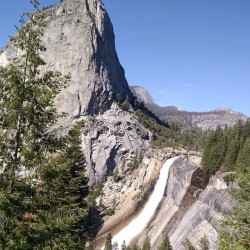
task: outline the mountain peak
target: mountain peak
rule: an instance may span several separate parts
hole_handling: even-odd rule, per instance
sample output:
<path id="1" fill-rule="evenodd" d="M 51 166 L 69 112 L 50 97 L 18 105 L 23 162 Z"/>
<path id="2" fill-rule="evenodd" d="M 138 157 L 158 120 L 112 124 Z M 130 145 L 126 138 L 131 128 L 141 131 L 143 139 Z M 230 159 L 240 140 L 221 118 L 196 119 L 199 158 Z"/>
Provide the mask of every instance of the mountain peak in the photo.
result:
<path id="1" fill-rule="evenodd" d="M 130 86 L 130 88 L 135 97 L 137 97 L 138 101 L 139 101 L 145 104 L 155 104 L 155 102 L 153 98 L 148 91 L 144 88 L 140 86 Z"/>
<path id="2" fill-rule="evenodd" d="M 69 117 L 75 117 L 81 115 L 96 115 L 104 112 L 110 109 L 113 102 L 118 94 L 124 99 L 128 96 L 133 97 L 126 80 L 123 69 L 116 54 L 113 27 L 109 17 L 101 1 L 99 0 L 65 0 L 56 5 L 44 10 L 47 24 L 44 30 L 42 41 L 47 50 L 42 56 L 45 60 L 46 64 L 40 71 L 45 72 L 49 70 L 62 72 L 62 74 L 71 74 L 69 86 L 60 93 L 56 99 L 56 104 L 58 111 L 68 114 Z M 10 44 L 6 50 L 0 56 L 0 61 L 7 63 L 15 57 L 15 48 Z"/>

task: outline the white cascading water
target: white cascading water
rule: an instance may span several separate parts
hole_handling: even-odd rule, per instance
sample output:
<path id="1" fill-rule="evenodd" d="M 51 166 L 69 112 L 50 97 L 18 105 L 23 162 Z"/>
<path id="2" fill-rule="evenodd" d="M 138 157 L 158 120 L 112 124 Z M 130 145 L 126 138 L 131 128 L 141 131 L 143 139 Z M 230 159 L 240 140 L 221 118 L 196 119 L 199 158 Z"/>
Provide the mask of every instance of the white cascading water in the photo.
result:
<path id="1" fill-rule="evenodd" d="M 117 242 L 119 249 L 120 249 L 124 241 L 125 241 L 127 245 L 131 242 L 131 240 L 143 230 L 146 226 L 149 221 L 152 217 L 164 194 L 165 189 L 167 182 L 169 171 L 169 170 L 171 166 L 178 156 L 177 156 L 166 161 L 160 171 L 159 179 L 158 179 L 152 194 L 151 195 L 148 201 L 140 214 L 134 219 L 124 228 L 118 233 L 114 236 L 113 235 L 112 243 Z"/>

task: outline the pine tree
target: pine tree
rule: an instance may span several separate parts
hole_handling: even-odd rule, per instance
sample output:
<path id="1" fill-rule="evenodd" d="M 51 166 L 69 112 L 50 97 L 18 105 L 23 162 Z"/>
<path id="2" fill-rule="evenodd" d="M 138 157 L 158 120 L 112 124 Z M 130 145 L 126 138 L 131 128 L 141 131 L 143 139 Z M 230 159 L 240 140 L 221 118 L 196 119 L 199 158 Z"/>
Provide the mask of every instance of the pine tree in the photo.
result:
<path id="1" fill-rule="evenodd" d="M 242 148 L 241 149 L 239 153 L 237 161 L 238 165 L 240 164 L 244 164 L 245 165 L 250 166 L 250 135 L 245 141 Z"/>
<path id="2" fill-rule="evenodd" d="M 235 167 L 238 154 L 238 146 L 236 141 L 233 137 L 229 143 L 228 147 L 227 148 L 225 159 L 223 165 L 223 169 L 228 171 L 229 170 L 233 170 Z"/>
<path id="3" fill-rule="evenodd" d="M 157 249 L 160 250 L 172 250 L 172 247 L 170 243 L 168 235 L 166 234 L 159 248 Z"/>
<path id="4" fill-rule="evenodd" d="M 147 236 L 143 244 L 142 250 L 150 250 L 151 248 L 149 236 L 148 238 Z"/>
<path id="5" fill-rule="evenodd" d="M 109 233 L 106 239 L 105 246 L 104 245 L 104 250 L 112 250 L 112 235 Z"/>
<path id="6" fill-rule="evenodd" d="M 121 246 L 121 250 L 123 250 L 127 249 L 125 240 L 124 240 Z"/>
<path id="7" fill-rule="evenodd" d="M 140 250 L 139 246 L 136 244 L 132 246 L 131 249 L 132 250 Z"/>
<path id="8" fill-rule="evenodd" d="M 83 221 L 88 212 L 87 204 L 84 199 L 88 195 L 87 180 L 84 176 L 84 166 L 85 160 L 80 148 L 80 131 L 83 125 L 84 124 L 80 121 L 69 131 L 68 136 L 64 140 L 64 146 L 57 155 L 49 158 L 46 165 L 45 163 L 37 172 L 40 180 L 38 189 L 34 196 L 33 200 L 36 210 L 36 220 L 31 229 L 31 231 L 35 239 L 37 234 L 39 236 L 35 249 L 42 249 L 48 247 L 51 249 L 74 249 L 80 249 L 85 243 L 87 235 L 85 231 Z"/>
<path id="9" fill-rule="evenodd" d="M 227 143 L 226 136 L 224 136 L 223 131 L 219 126 L 210 136 L 206 145 L 204 151 L 201 164 L 203 168 L 204 169 L 208 172 L 213 174 L 220 169 L 221 166 L 224 160 L 227 146 Z"/>
<path id="10" fill-rule="evenodd" d="M 238 166 L 238 175 L 239 185 L 238 189 L 234 190 L 232 193 L 233 197 L 237 199 L 238 203 L 234 209 L 232 217 L 226 217 L 223 224 L 223 229 L 220 234 L 219 250 L 245 250 L 250 249 L 250 213 L 249 215 L 250 207 L 250 169 L 249 165 L 242 165 Z"/>
<path id="11" fill-rule="evenodd" d="M 46 49 L 39 43 L 45 26 L 44 16 L 38 9 L 38 1 L 32 0 L 36 14 L 25 13 L 21 20 L 21 28 L 12 40 L 12 44 L 20 52 L 20 56 L 16 58 L 6 67 L 0 67 L 0 126 L 1 130 L 0 137 L 0 167 L 2 171 L 0 175 L 0 249 L 10 250 L 17 249 L 80 249 L 84 244 L 86 235 L 81 222 L 87 213 L 87 209 L 84 201 L 87 191 L 86 185 L 87 181 L 84 175 L 84 158 L 79 147 L 80 141 L 79 136 L 82 123 L 78 123 L 69 133 L 67 137 L 59 138 L 56 133 L 51 127 L 57 122 L 57 114 L 54 105 L 54 98 L 67 83 L 69 77 L 62 77 L 58 72 L 50 72 L 40 73 L 39 67 L 45 65 L 45 61 L 39 55 Z M 29 21 L 25 22 L 28 17 Z"/>

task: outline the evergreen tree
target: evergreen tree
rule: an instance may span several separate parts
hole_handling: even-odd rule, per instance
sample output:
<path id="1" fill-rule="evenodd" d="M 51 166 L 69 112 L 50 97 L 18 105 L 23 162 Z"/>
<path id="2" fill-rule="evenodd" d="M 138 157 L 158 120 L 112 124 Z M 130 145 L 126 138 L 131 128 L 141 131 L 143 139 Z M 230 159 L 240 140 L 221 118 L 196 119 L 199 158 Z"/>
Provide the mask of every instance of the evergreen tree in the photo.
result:
<path id="1" fill-rule="evenodd" d="M 140 250 L 139 246 L 135 244 L 135 246 L 134 244 L 131 248 L 131 250 Z"/>
<path id="2" fill-rule="evenodd" d="M 234 209 L 232 217 L 227 217 L 223 224 L 223 229 L 220 234 L 220 239 L 219 250 L 245 250 L 250 249 L 250 213 L 249 215 L 250 207 L 250 167 L 245 165 L 240 165 L 242 166 L 238 166 L 239 172 L 238 176 L 239 184 L 239 188 L 232 192 L 234 198 L 238 199 L 238 203 Z"/>
<path id="3" fill-rule="evenodd" d="M 227 170 L 231 170 L 235 169 L 236 162 L 238 154 L 238 146 L 237 142 L 234 138 L 230 140 L 226 153 L 225 159 L 223 165 L 223 169 L 229 171 Z"/>
<path id="4" fill-rule="evenodd" d="M 112 235 L 109 233 L 106 239 L 105 246 L 104 245 L 104 250 L 112 250 Z"/>
<path id="5" fill-rule="evenodd" d="M 161 243 L 160 248 L 159 246 L 158 250 L 172 250 L 172 247 L 170 243 L 168 235 L 166 234 L 162 242 Z"/>
<path id="6" fill-rule="evenodd" d="M 237 161 L 238 165 L 243 164 L 247 166 L 250 166 L 250 137 L 248 137 L 245 141 L 242 148 L 241 149 L 239 153 Z"/>
<path id="7" fill-rule="evenodd" d="M 227 143 L 226 136 L 224 136 L 223 131 L 219 126 L 211 135 L 208 140 L 207 144 L 205 147 L 201 163 L 203 168 L 208 172 L 213 174 L 220 169 L 222 163 L 223 163 L 225 156 L 227 145 Z"/>
<path id="8" fill-rule="evenodd" d="M 126 250 L 127 249 L 125 240 L 124 240 L 121 246 L 121 250 Z"/>
<path id="9" fill-rule="evenodd" d="M 87 180 L 84 176 L 84 166 L 85 160 L 80 148 L 80 130 L 83 126 L 83 122 L 78 122 L 69 132 L 67 137 L 64 140 L 64 146 L 56 156 L 47 158 L 47 164 L 45 164 L 37 171 L 40 181 L 38 190 L 35 193 L 33 200 L 36 210 L 36 220 L 31 229 L 31 231 L 36 241 L 35 249 L 81 249 L 85 242 L 87 235 L 85 231 L 83 221 L 88 212 L 87 204 L 84 199 L 88 195 Z M 39 240 L 37 237 L 39 234 Z"/>
<path id="10" fill-rule="evenodd" d="M 142 250 L 150 250 L 151 249 L 150 240 L 148 236 L 147 236 L 143 244 Z"/>
<path id="11" fill-rule="evenodd" d="M 40 40 L 45 25 L 44 16 L 38 9 L 38 1 L 30 0 L 37 14 L 25 13 L 21 20 L 21 28 L 11 42 L 20 53 L 20 57 L 15 58 L 6 68 L 0 67 L 0 126 L 1 130 L 0 137 L 0 166 L 1 170 L 0 177 L 0 249 L 10 250 L 19 249 L 81 249 L 85 241 L 85 233 L 81 222 L 87 213 L 87 209 L 84 201 L 87 191 L 86 185 L 87 181 L 83 173 L 84 158 L 79 147 L 80 141 L 79 137 L 82 124 L 77 124 L 75 128 L 70 131 L 68 136 L 60 139 L 50 127 L 56 123 L 57 115 L 54 106 L 54 99 L 62 87 L 66 85 L 69 77 L 63 77 L 57 72 L 40 73 L 39 67 L 45 65 L 45 61 L 38 55 L 46 49 L 40 45 Z M 26 18 L 30 20 L 25 23 Z"/>

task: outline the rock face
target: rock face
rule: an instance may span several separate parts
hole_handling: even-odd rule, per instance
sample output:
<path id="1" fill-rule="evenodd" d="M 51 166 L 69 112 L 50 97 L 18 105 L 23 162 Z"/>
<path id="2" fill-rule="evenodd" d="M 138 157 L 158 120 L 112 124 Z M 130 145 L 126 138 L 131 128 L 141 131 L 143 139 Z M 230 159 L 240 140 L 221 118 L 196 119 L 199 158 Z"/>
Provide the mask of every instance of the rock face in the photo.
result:
<path id="1" fill-rule="evenodd" d="M 90 178 L 90 184 L 103 180 L 110 171 L 117 165 L 124 165 L 126 168 L 127 163 L 132 160 L 137 152 L 145 150 L 148 145 L 146 132 L 136 119 L 132 109 L 125 111 L 121 110 L 114 102 L 118 99 L 123 100 L 127 97 L 134 99 L 124 75 L 124 70 L 120 64 L 115 50 L 115 46 L 113 28 L 108 15 L 101 1 L 97 0 L 64 0 L 59 4 L 44 10 L 47 24 L 42 41 L 47 50 L 42 56 L 47 64 L 41 70 L 41 72 L 54 70 L 59 71 L 63 74 L 71 74 L 71 79 L 68 87 L 62 91 L 56 98 L 55 103 L 59 113 L 66 113 L 66 117 L 60 119 L 59 124 L 64 127 L 70 126 L 75 119 L 84 118 L 86 127 L 83 136 L 83 148 L 87 161 L 87 173 Z M 8 44 L 2 54 L 0 54 L 0 65 L 6 65 L 18 54 L 12 44 Z"/>
<path id="2" fill-rule="evenodd" d="M 69 117 L 81 115 L 95 115 L 104 112 L 110 108 L 118 92 L 122 98 L 132 95 L 124 75 L 124 71 L 119 62 L 115 49 L 113 28 L 108 15 L 101 1 L 97 0 L 64 0 L 63 2 L 53 7 L 44 10 L 46 16 L 47 26 L 44 31 L 43 42 L 47 50 L 42 56 L 45 60 L 47 64 L 43 70 L 57 70 L 64 74 L 71 74 L 71 81 L 67 89 L 63 90 L 57 98 L 56 103 L 58 111 L 67 113 Z M 5 64 L 15 56 L 11 44 L 0 57 L 1 64 Z"/>
<path id="3" fill-rule="evenodd" d="M 103 114 L 93 117 L 88 117 L 82 137 L 82 145 L 88 166 L 87 173 L 90 179 L 90 184 L 94 184 L 97 180 L 99 182 L 104 180 L 107 174 L 109 174 L 116 169 L 121 174 L 125 172 L 127 168 L 127 164 L 144 152 L 148 146 L 148 135 L 143 126 L 137 121 L 136 116 L 132 113 L 122 111 L 117 104 L 114 103 L 111 108 Z"/>
<path id="4" fill-rule="evenodd" d="M 130 86 L 130 88 L 135 97 L 137 97 L 138 101 L 139 101 L 145 104 L 155 104 L 154 100 L 152 96 L 150 94 L 145 88 L 138 86 Z"/>
<path id="5" fill-rule="evenodd" d="M 156 216 L 150 225 L 150 229 L 148 233 L 151 239 L 152 249 L 157 249 L 157 248 L 164 236 L 164 233 L 168 233 L 173 249 L 184 249 L 183 242 L 188 238 L 195 247 L 199 248 L 199 243 L 202 237 L 206 236 L 209 242 L 209 249 L 217 249 L 217 244 L 218 232 L 220 228 L 220 221 L 225 213 L 230 215 L 233 203 L 227 190 L 227 186 L 223 180 L 223 176 L 221 175 L 213 176 L 209 177 L 199 169 L 197 169 L 198 166 L 181 158 L 172 165 L 166 190 L 166 195 L 163 200 L 158 212 Z"/>
<path id="6" fill-rule="evenodd" d="M 206 236 L 209 242 L 209 249 L 214 250 L 216 249 L 218 237 L 218 232 L 220 228 L 220 221 L 224 214 L 230 214 L 234 203 L 228 192 L 226 183 L 223 180 L 223 175 L 209 176 L 199 169 L 199 157 L 190 155 L 189 160 L 181 156 L 171 167 L 168 178 L 165 194 L 154 216 L 148 224 L 146 229 L 133 240 L 141 246 L 148 235 L 152 249 L 157 250 L 166 233 L 168 234 L 174 250 L 184 250 L 183 242 L 188 238 L 195 247 L 199 248 L 199 243 L 202 237 Z M 150 158 L 150 154 L 145 156 L 141 165 L 137 172 L 137 179 L 126 190 L 124 194 L 119 188 L 119 184 L 115 184 L 118 188 L 113 190 L 114 194 L 111 197 L 117 197 L 115 214 L 107 219 L 102 229 L 99 234 L 100 238 L 110 231 L 114 234 L 117 232 L 115 225 L 125 224 L 126 218 L 124 218 L 124 213 L 130 221 L 131 216 L 135 211 L 137 201 L 134 197 L 138 197 L 138 191 L 142 197 L 141 193 L 146 184 L 155 179 L 157 173 L 159 173 L 160 158 L 163 162 L 163 155 L 173 156 L 176 152 L 168 152 L 155 153 Z M 104 201 L 109 204 L 106 200 L 109 195 L 104 193 Z M 119 196 L 115 196 L 119 189 Z M 104 189 L 107 194 L 110 190 Z M 107 185 L 111 186 L 111 182 Z M 153 163 L 156 166 L 152 167 Z M 133 177 L 128 178 L 133 180 Z M 155 159 L 159 157 L 158 161 Z"/>

